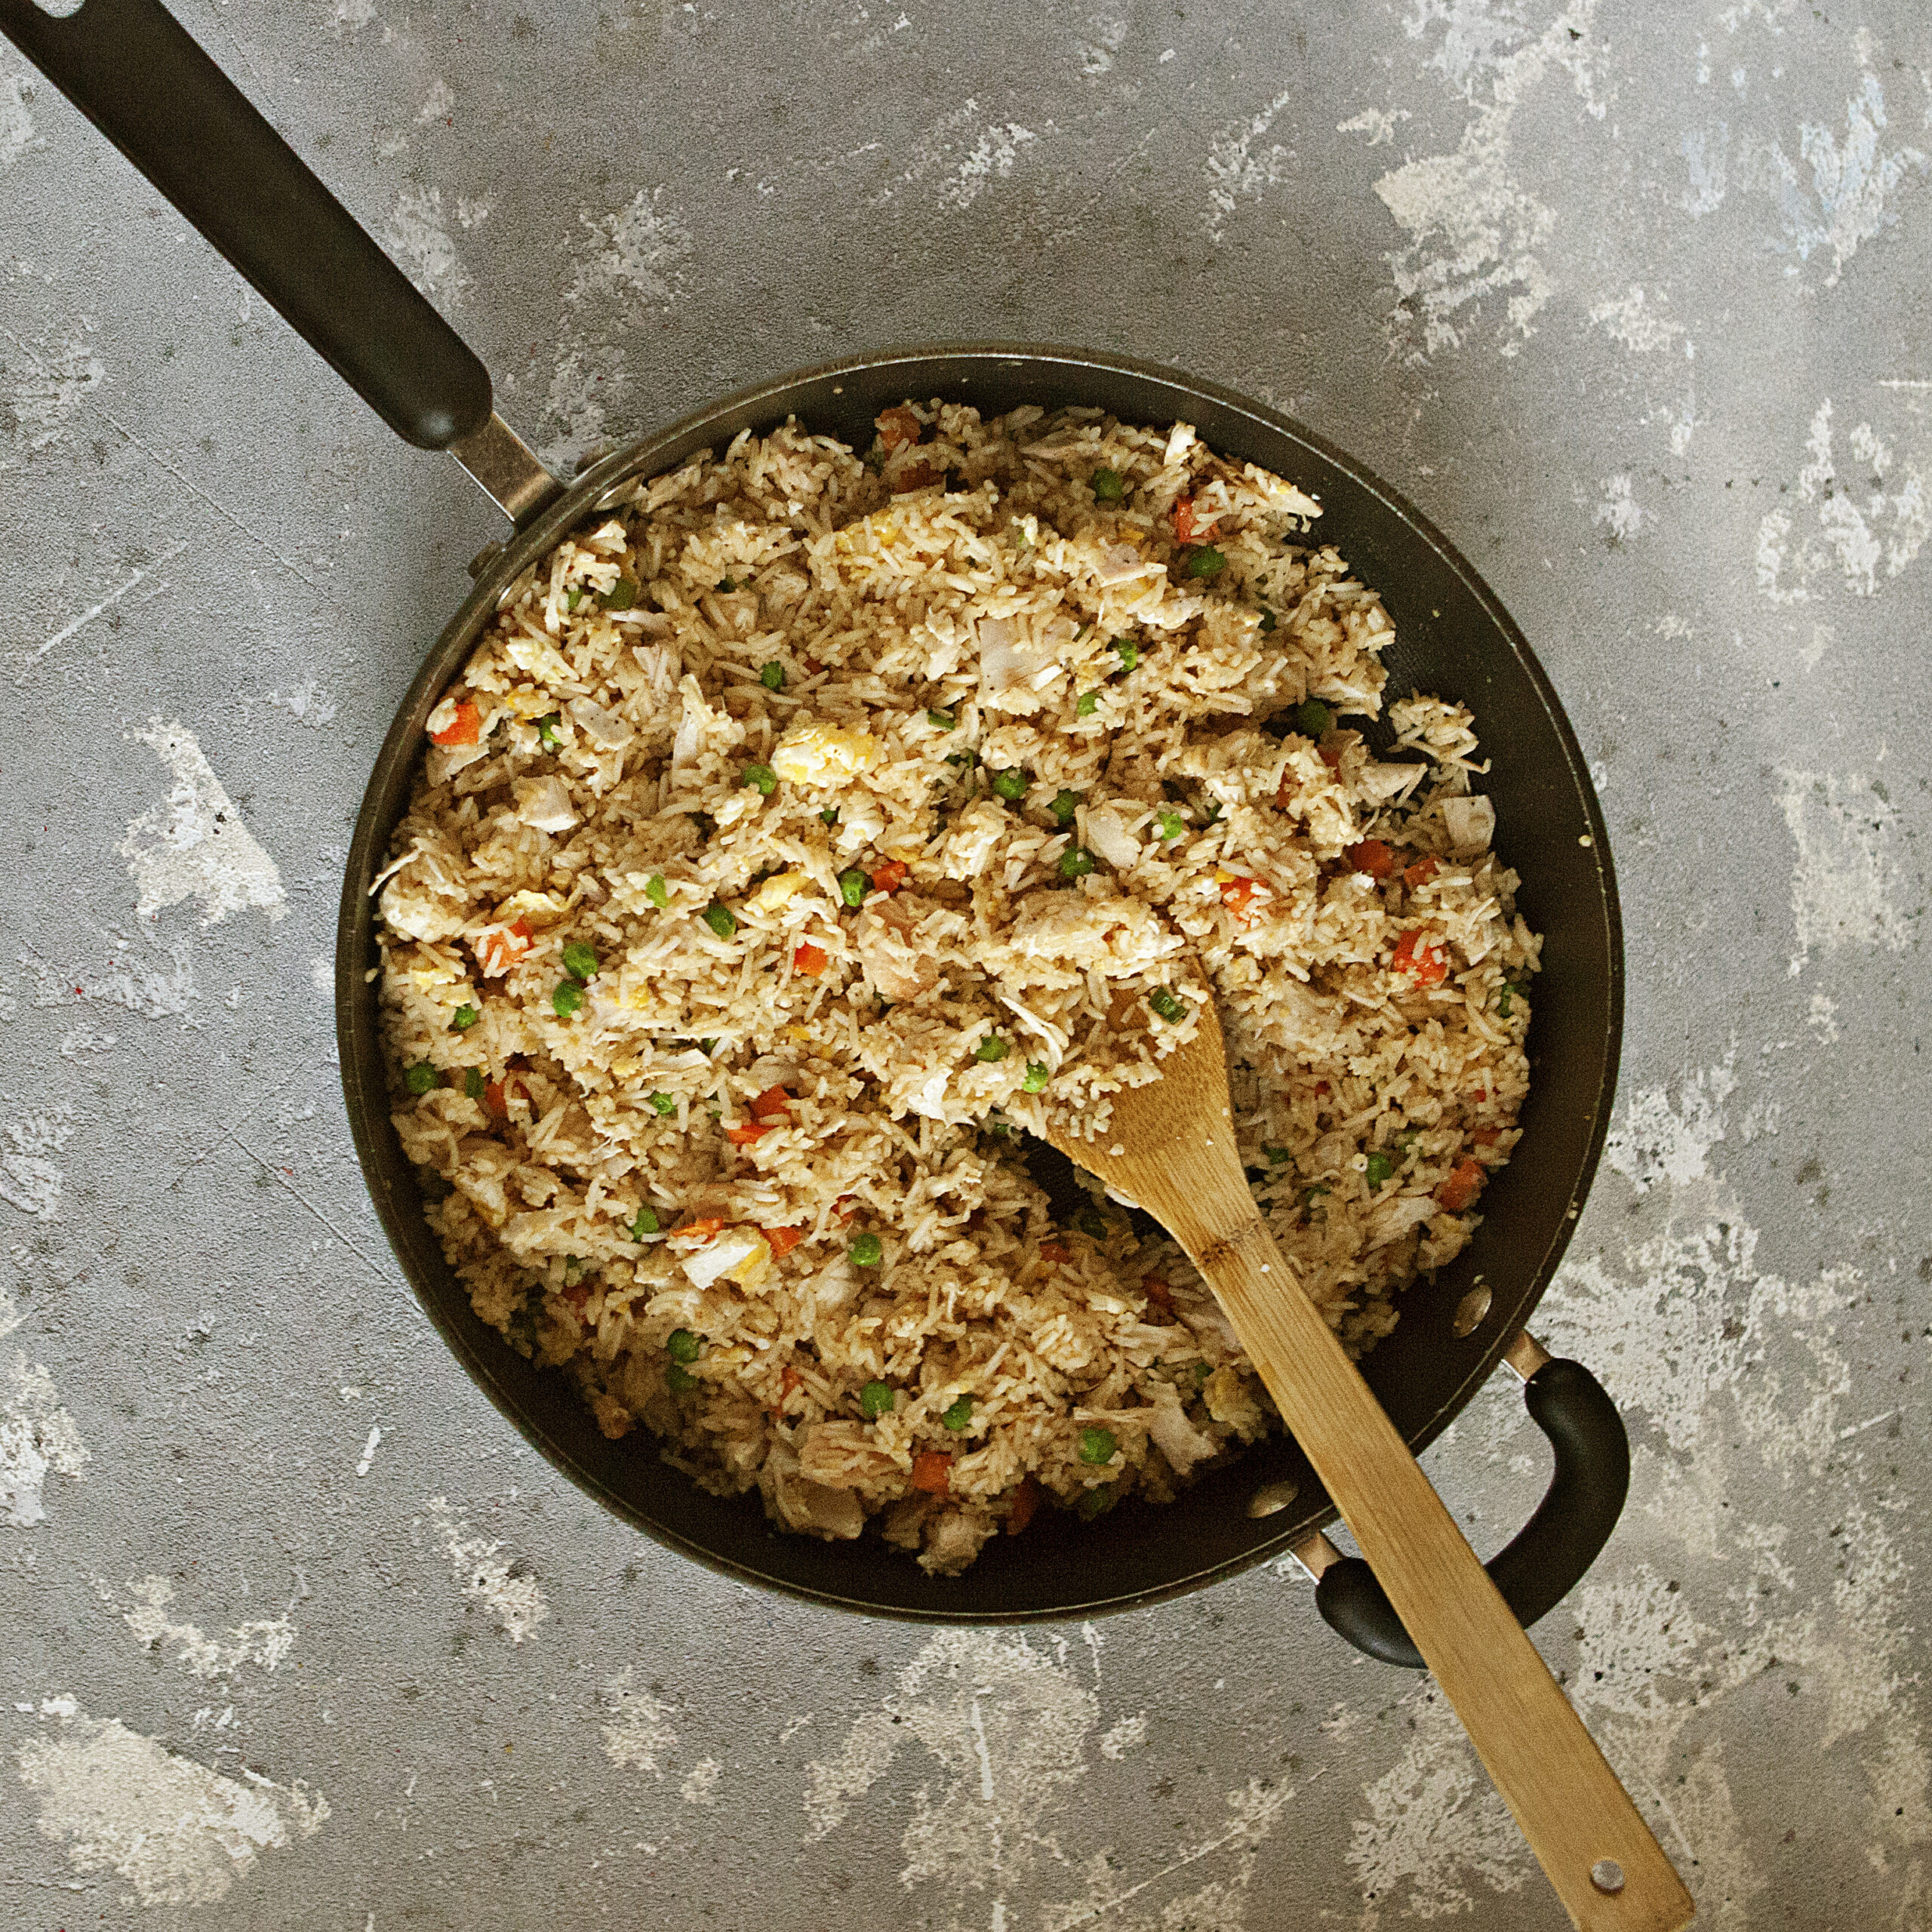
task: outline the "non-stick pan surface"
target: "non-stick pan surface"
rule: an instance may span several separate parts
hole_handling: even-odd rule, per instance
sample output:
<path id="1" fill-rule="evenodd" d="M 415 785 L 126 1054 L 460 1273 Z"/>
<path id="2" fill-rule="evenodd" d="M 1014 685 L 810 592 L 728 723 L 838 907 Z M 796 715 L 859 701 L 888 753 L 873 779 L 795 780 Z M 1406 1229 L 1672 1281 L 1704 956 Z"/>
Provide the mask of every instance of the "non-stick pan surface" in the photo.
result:
<path id="1" fill-rule="evenodd" d="M 1281 472 L 1322 502 L 1319 531 L 1383 596 L 1396 627 L 1389 696 L 1419 688 L 1469 703 L 1491 761 L 1497 850 L 1523 877 L 1520 909 L 1546 939 L 1531 1035 L 1531 1085 L 1518 1152 L 1484 1193 L 1483 1225 L 1457 1263 L 1406 1291 L 1397 1328 L 1364 1362 L 1367 1380 L 1414 1449 L 1432 1440 L 1469 1399 L 1524 1322 L 1558 1262 L 1600 1153 L 1614 1084 L 1621 1018 L 1621 932 L 1604 832 L 1582 756 L 1548 681 L 1500 604 L 1444 537 L 1392 490 L 1305 428 L 1238 395 L 1150 366 L 1073 351 L 992 344 L 886 354 L 786 377 L 717 404 L 601 461 L 491 561 L 426 660 L 380 754 L 357 826 L 344 884 L 337 952 L 337 1011 L 343 1074 L 357 1147 L 386 1230 L 423 1305 L 477 1382 L 541 1452 L 608 1506 L 687 1555 L 761 1585 L 873 1613 L 951 1622 L 1090 1615 L 1192 1589 L 1279 1553 L 1334 1514 L 1300 1452 L 1287 1440 L 1259 1447 L 1164 1508 L 1130 1502 L 1090 1525 L 1048 1511 L 1023 1538 L 995 1538 L 961 1578 L 933 1579 L 872 1538 L 832 1544 L 774 1531 L 755 1497 L 720 1501 L 663 1463 L 647 1435 L 608 1441 L 563 1376 L 533 1368 L 476 1317 L 423 1219 L 415 1174 L 394 1135 L 380 1040 L 372 887 L 420 761 L 426 716 L 521 572 L 624 484 L 795 416 L 810 429 L 865 441 L 877 412 L 906 398 L 970 402 L 989 414 L 1023 404 L 1094 405 L 1138 423 L 1190 422 L 1217 451 Z M 1487 1318 L 1465 1338 L 1451 1332 L 1455 1309 L 1478 1276 L 1493 1295 Z M 1293 1506 L 1258 1519 L 1248 1509 L 1258 1488 L 1286 1481 L 1297 1489 Z"/>
<path id="2" fill-rule="evenodd" d="M 408 441 L 451 452 L 518 525 L 440 637 L 393 723 L 365 796 L 345 878 L 336 964 L 340 1056 L 350 1121 L 370 1188 L 411 1283 L 464 1366 L 533 1444 L 600 1501 L 675 1549 L 753 1583 L 862 1611 L 953 1622 L 1088 1615 L 1197 1587 L 1293 1546 L 1333 1513 L 1291 1441 L 1263 1446 L 1162 1509 L 1129 1503 L 1090 1526 L 1046 1512 L 1023 1538 L 996 1538 L 963 1578 L 933 1580 L 872 1539 L 832 1544 L 774 1533 L 755 1499 L 715 1500 L 662 1463 L 647 1437 L 605 1440 L 562 1376 L 536 1371 L 477 1320 L 423 1220 L 415 1176 L 392 1130 L 378 1032 L 371 886 L 409 792 L 428 712 L 517 576 L 619 485 L 794 414 L 812 429 L 861 440 L 880 409 L 908 398 L 969 401 L 989 414 L 1023 403 L 1092 405 L 1144 423 L 1190 420 L 1213 448 L 1283 473 L 1322 500 L 1321 531 L 1382 594 L 1396 625 L 1391 691 L 1422 688 L 1471 704 L 1489 758 L 1498 850 L 1521 874 L 1521 909 L 1546 938 L 1530 1041 L 1533 1078 L 1519 1149 L 1484 1193 L 1483 1226 L 1456 1265 L 1407 1291 L 1398 1327 L 1366 1361 L 1367 1380 L 1413 1447 L 1422 1448 L 1455 1416 L 1518 1333 L 1556 1266 L 1598 1158 L 1614 1086 L 1623 1004 L 1620 930 L 1604 832 L 1580 753 L 1549 683 L 1500 603 L 1445 540 L 1392 491 L 1308 431 L 1269 410 L 1167 370 L 1078 352 L 992 345 L 878 355 L 770 382 L 686 419 L 601 462 L 566 494 L 495 414 L 484 366 L 156 0 L 92 0 L 59 17 L 29 0 L 0 0 L 0 26 Z M 1598 1389 L 1554 1429 L 1541 1411 L 1572 1400 L 1537 1376 L 1533 1411 L 1558 1446 L 1558 1483 L 1517 1551 L 1546 1587 L 1525 1592 L 1546 1607 L 1594 1555 L 1620 1505 L 1628 1466 L 1622 1431 Z M 1338 1614 L 1324 1581 L 1324 1611 L 1377 1654 L 1395 1656 L 1400 1628 Z M 1486 1319 L 1460 1337 L 1454 1312 L 1479 1276 L 1492 1297 Z M 1294 1503 L 1263 1518 L 1249 1513 L 1257 1491 L 1293 1485 Z M 1564 1514 L 1592 1521 L 1588 1534 L 1563 1532 Z M 1589 1383 L 1572 1364 L 1560 1388 Z"/>

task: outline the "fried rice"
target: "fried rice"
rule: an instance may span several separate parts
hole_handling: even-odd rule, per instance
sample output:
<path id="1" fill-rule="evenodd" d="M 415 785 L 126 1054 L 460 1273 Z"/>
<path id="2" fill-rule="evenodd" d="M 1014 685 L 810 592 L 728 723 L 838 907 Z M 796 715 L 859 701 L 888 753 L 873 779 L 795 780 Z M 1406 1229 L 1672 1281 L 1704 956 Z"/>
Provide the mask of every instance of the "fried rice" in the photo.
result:
<path id="1" fill-rule="evenodd" d="M 1149 429 L 1080 408 L 1003 417 L 939 403 L 888 410 L 863 451 L 790 423 L 636 485 L 512 586 L 460 679 L 430 715 L 424 764 L 380 890 L 381 987 L 397 1134 L 423 1174 L 429 1218 L 478 1313 L 520 1351 L 574 1377 L 607 1435 L 645 1426 L 670 1461 L 718 1494 L 756 1488 L 778 1524 L 828 1538 L 881 1531 L 934 1573 L 955 1574 L 1047 1501 L 1092 1517 L 1132 1492 L 1159 1502 L 1280 1423 L 1217 1303 L 1177 1247 L 1099 1195 L 1057 1215 L 1026 1154 L 1047 1120 L 1103 1128 L 1112 1093 L 1151 1076 L 1211 997 L 1223 1018 L 1243 1162 L 1292 1271 L 1353 1354 L 1392 1328 L 1401 1288 L 1465 1246 L 1482 1183 L 1515 1145 L 1537 940 L 1515 911 L 1468 710 L 1420 693 L 1383 705 L 1389 615 L 1315 531 L 1320 506 L 1287 480 L 1212 453 L 1186 424 Z"/>

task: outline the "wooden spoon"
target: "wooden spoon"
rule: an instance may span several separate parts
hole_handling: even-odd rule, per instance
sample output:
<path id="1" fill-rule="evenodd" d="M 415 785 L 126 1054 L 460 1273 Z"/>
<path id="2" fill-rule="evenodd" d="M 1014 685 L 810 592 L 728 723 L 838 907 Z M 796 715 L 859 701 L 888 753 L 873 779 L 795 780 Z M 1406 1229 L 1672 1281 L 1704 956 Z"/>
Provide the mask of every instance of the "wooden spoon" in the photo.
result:
<path id="1" fill-rule="evenodd" d="M 1157 1081 L 1114 1096 L 1112 1125 L 1094 1140 L 1054 1130 L 1048 1139 L 1119 1198 L 1148 1210 L 1171 1231 L 1214 1291 L 1249 1357 L 1463 1725 L 1574 1924 L 1588 1932 L 1675 1932 L 1694 1918 L 1694 1905 L 1671 1863 L 1398 1433 L 1275 1244 L 1257 1210 L 1238 1162 L 1219 1017 L 1207 1005 L 1196 1037 L 1171 1054 Z"/>

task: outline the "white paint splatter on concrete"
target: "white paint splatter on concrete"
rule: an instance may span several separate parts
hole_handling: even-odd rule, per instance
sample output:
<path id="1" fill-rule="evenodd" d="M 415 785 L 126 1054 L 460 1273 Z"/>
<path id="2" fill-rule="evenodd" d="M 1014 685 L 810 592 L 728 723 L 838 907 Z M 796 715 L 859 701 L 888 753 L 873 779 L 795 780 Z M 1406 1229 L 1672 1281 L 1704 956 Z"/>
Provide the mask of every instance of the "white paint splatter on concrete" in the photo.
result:
<path id="1" fill-rule="evenodd" d="M 1100 1721 L 1098 1694 L 1081 1685 L 1061 1644 L 1058 1658 L 1022 1638 L 961 1629 L 934 1635 L 897 1676 L 895 1690 L 851 1724 L 838 1751 L 809 1765 L 804 1800 L 809 1844 L 837 1830 L 855 1803 L 892 1770 L 902 1753 L 923 1752 L 918 1764 L 900 1765 L 894 1786 L 907 1819 L 901 1834 L 903 1887 L 931 1886 L 945 1924 L 1006 1926 L 1014 1894 L 1038 1870 L 1077 1870 L 1086 1888 L 1084 1897 L 1044 1908 L 1041 1932 L 1066 1932 L 1103 1921 L 1111 1932 L 1140 1932 L 1143 1921 L 1122 1916 L 1125 1908 L 1158 1886 L 1169 1889 L 1159 1925 L 1213 1924 L 1218 1932 L 1235 1932 L 1244 1921 L 1244 1897 L 1254 1872 L 1254 1852 L 1293 1794 L 1287 1788 L 1257 1780 L 1229 1794 L 1226 1822 L 1138 1878 L 1109 1844 L 1078 1857 L 1068 1835 L 1104 1823 L 1106 1814 L 1070 1795 L 1094 1767 L 1088 1753 Z M 1172 1896 L 1168 1880 L 1221 1851 L 1236 1856 L 1236 1872 L 1186 1900 Z M 1119 1757 L 1144 1736 L 1145 1716 L 1121 1721 L 1101 1740 L 1103 1756 Z"/>
<path id="2" fill-rule="evenodd" d="M 1836 1002 L 1821 990 L 1812 994 L 1806 1021 L 1824 1044 L 1835 1044 L 1841 1036 L 1836 1017 L 1838 1010 Z"/>
<path id="3" fill-rule="evenodd" d="M 70 420 L 104 379 L 104 367 L 80 337 L 41 352 L 23 350 L 24 369 L 10 369 L 14 378 L 9 399 L 14 439 L 29 453 L 48 450 L 65 438 Z"/>
<path id="4" fill-rule="evenodd" d="M 8 168 L 28 153 L 45 147 L 45 140 L 37 132 L 29 109 L 37 88 L 34 76 L 23 72 L 0 78 L 0 171 Z"/>
<path id="5" fill-rule="evenodd" d="M 1278 143 L 1262 146 L 1277 118 L 1294 97 L 1295 89 L 1282 91 L 1253 116 L 1224 125 L 1211 140 L 1204 168 L 1210 180 L 1208 228 L 1211 238 L 1219 243 L 1241 199 L 1258 199 L 1267 188 L 1284 182 L 1292 172 L 1294 152 Z"/>
<path id="6" fill-rule="evenodd" d="M 716 1795 L 722 1768 L 719 1761 L 709 1758 L 701 1760 L 685 1777 L 680 1787 L 680 1795 L 685 1803 L 699 1807 L 713 1807 L 717 1802 Z"/>
<path id="7" fill-rule="evenodd" d="M 377 1451 L 381 1441 L 383 1432 L 380 1426 L 374 1426 L 371 1430 L 355 1467 L 355 1475 L 359 1478 L 366 1477 L 372 1467 Z"/>
<path id="8" fill-rule="evenodd" d="M 580 261 L 567 300 L 576 305 L 597 296 L 619 297 L 635 310 L 666 308 L 681 299 L 687 291 L 682 265 L 692 251 L 690 228 L 661 187 L 639 190 L 623 208 L 607 217 L 581 214 L 579 221 L 591 237 L 592 251 Z"/>
<path id="9" fill-rule="evenodd" d="M 1684 334 L 1682 326 L 1660 312 L 1664 297 L 1653 299 L 1643 287 L 1634 285 L 1626 294 L 1604 300 L 1589 309 L 1589 321 L 1626 348 L 1637 353 L 1651 353 L 1672 347 Z"/>
<path id="10" fill-rule="evenodd" d="M 1117 17 L 1096 16 L 1092 21 L 1093 38 L 1076 44 L 1075 58 L 1081 73 L 1091 79 L 1100 77 L 1112 70 L 1116 55 L 1126 41 L 1129 30 L 1128 21 Z"/>
<path id="11" fill-rule="evenodd" d="M 445 311 L 456 311 L 472 281 L 448 230 L 440 187 L 402 186 L 380 238 L 420 291 Z"/>
<path id="12" fill-rule="evenodd" d="M 97 1032 L 85 1023 L 66 1029 L 57 1048 L 62 1056 L 73 1061 L 83 1054 L 105 1054 L 112 1051 L 118 1037 L 112 1032 Z"/>
<path id="13" fill-rule="evenodd" d="M 1751 160 L 1749 180 L 1774 199 L 1785 237 L 1801 263 L 1828 251 L 1833 263 L 1825 285 L 1834 285 L 1861 245 L 1870 242 L 1898 218 L 1891 203 L 1907 179 L 1932 171 L 1932 157 L 1914 146 L 1884 146 L 1881 138 L 1888 125 L 1882 88 L 1876 75 L 1866 71 L 1847 105 L 1844 142 L 1823 124 L 1803 123 L 1799 131 L 1800 161 L 1810 170 L 1810 183 L 1776 142 Z"/>
<path id="14" fill-rule="evenodd" d="M 86 968 L 70 974 L 57 974 L 47 961 L 24 952 L 19 956 L 20 964 L 32 973 L 38 983 L 34 1002 L 38 1007 L 57 1007 L 74 999 L 101 1001 L 146 1018 L 186 1017 L 187 1006 L 198 996 L 187 939 L 180 937 L 164 944 L 150 933 L 144 933 L 147 952 L 161 963 L 152 963 L 135 952 L 131 940 L 113 939 L 113 955 L 105 968 Z"/>
<path id="15" fill-rule="evenodd" d="M 252 1620 L 229 1630 L 226 1643 L 208 1636 L 195 1623 L 171 1620 L 165 1612 L 176 1596 L 173 1586 L 165 1577 L 152 1574 L 129 1586 L 134 1601 L 122 1620 L 145 1648 L 166 1647 L 173 1651 L 174 1660 L 199 1678 L 229 1678 L 245 1665 L 251 1665 L 272 1674 L 294 1645 L 297 1631 L 288 1617 Z"/>
<path id="16" fill-rule="evenodd" d="M 89 1455 L 72 1417 L 60 1404 L 51 1375 L 44 1365 L 29 1363 L 24 1352 L 15 1349 L 11 1364 L 0 1365 L 0 1521 L 22 1529 L 46 1521 L 43 1488 L 50 1475 L 80 1480 Z"/>
<path id="17" fill-rule="evenodd" d="M 1727 189 L 1728 125 L 1720 122 L 1713 128 L 1686 130 L 1680 140 L 1679 150 L 1686 167 L 1687 185 L 1678 205 L 1696 219 L 1712 214 L 1723 203 Z"/>
<path id="18" fill-rule="evenodd" d="M 338 712 L 336 702 L 323 692 L 312 675 L 293 685 L 286 694 L 276 691 L 267 694 L 267 702 L 288 712 L 294 719 L 312 729 L 322 729 L 332 721 Z"/>
<path id="19" fill-rule="evenodd" d="M 668 1706 L 649 1690 L 635 1685 L 633 1667 L 627 1666 L 605 1685 L 601 1699 L 608 1720 L 601 1727 L 604 1749 L 611 1762 L 620 1767 L 637 1769 L 662 1778 L 665 1762 L 675 1750 L 677 1739 Z"/>
<path id="20" fill-rule="evenodd" d="M 432 80 L 423 104 L 418 111 L 416 118 L 419 125 L 427 125 L 447 120 L 453 112 L 455 105 L 455 94 L 446 82 L 439 77 Z"/>
<path id="21" fill-rule="evenodd" d="M 1673 1106 L 1667 1086 L 1660 1084 L 1633 1092 L 1626 1103 L 1623 1118 L 1607 1137 L 1604 1158 L 1613 1170 L 1623 1174 L 1641 1195 L 1660 1183 L 1681 1184 L 1705 1177 L 1710 1149 L 1725 1138 L 1724 1103 L 1738 1085 L 1733 1053 L 1723 1063 L 1688 1074 L 1679 1083 L 1678 1102 Z"/>
<path id="22" fill-rule="evenodd" d="M 72 1110 L 63 1104 L 47 1111 L 29 1112 L 0 1124 L 0 1198 L 24 1213 L 46 1221 L 57 1217 L 64 1183 L 63 1171 L 45 1156 L 64 1147 L 73 1131 Z"/>
<path id="23" fill-rule="evenodd" d="M 1476 1905 L 1469 1887 L 1478 1883 L 1495 1892 L 1520 1891 L 1536 1870 L 1533 1861 L 1503 1799 L 1488 1782 L 1454 1713 L 1431 1678 L 1402 1698 L 1411 1726 L 1401 1757 L 1388 1772 L 1364 1789 L 1367 1816 L 1357 1820 L 1345 1857 L 1363 1894 L 1379 1906 L 1402 1902 L 1401 1916 L 1426 1918 L 1472 1913 Z"/>
<path id="24" fill-rule="evenodd" d="M 441 1495 L 430 1498 L 428 1506 L 445 1543 L 453 1575 L 466 1598 L 486 1610 L 499 1628 L 520 1646 L 549 1616 L 549 1607 L 534 1574 L 524 1559 L 509 1559 L 500 1554 L 503 1544 L 471 1534 L 469 1524 Z"/>
<path id="25" fill-rule="evenodd" d="M 1602 479 L 1598 486 L 1602 494 L 1592 513 L 1592 525 L 1607 525 L 1611 542 L 1627 542 L 1638 534 L 1645 521 L 1645 512 L 1635 500 L 1633 480 L 1627 472 L 1621 472 Z"/>
<path id="26" fill-rule="evenodd" d="M 326 998 L 333 998 L 334 979 L 333 960 L 327 954 L 312 956 L 310 964 L 310 976 L 312 985 L 315 992 Z"/>
<path id="27" fill-rule="evenodd" d="M 1860 775 L 1780 770 L 1780 806 L 1796 849 L 1791 891 L 1795 946 L 1789 971 L 1795 977 L 1814 952 L 1832 952 L 1849 945 L 1902 952 L 1910 943 L 1913 928 L 1897 900 L 1900 886 L 1894 850 L 1898 818 L 1881 783 Z"/>
<path id="28" fill-rule="evenodd" d="M 1100 1740 L 1101 1756 L 1109 1760 L 1119 1760 L 1131 1751 L 1145 1745 L 1148 1734 L 1148 1720 L 1144 1712 L 1123 1718 L 1109 1727 Z"/>
<path id="29" fill-rule="evenodd" d="M 374 0 L 335 0 L 332 17 L 333 28 L 338 36 L 352 35 L 377 17 Z"/>
<path id="30" fill-rule="evenodd" d="M 688 292 L 684 266 L 693 248 L 690 229 L 663 186 L 639 190 L 624 208 L 609 214 L 580 214 L 580 223 L 589 235 L 590 249 L 577 263 L 565 300 L 570 311 L 558 329 L 557 352 L 545 401 L 547 415 L 564 426 L 578 448 L 601 438 L 608 409 L 623 397 L 629 388 L 620 344 L 639 319 L 678 305 Z"/>
<path id="31" fill-rule="evenodd" d="M 1755 558 L 1759 589 L 1775 604 L 1792 605 L 1810 600 L 1837 579 L 1854 595 L 1875 595 L 1881 577 L 1895 578 L 1913 563 L 1932 533 L 1932 460 L 1909 455 L 1903 460 L 1867 421 L 1857 423 L 1848 439 L 1865 478 L 1863 488 L 1841 473 L 1835 452 L 1832 404 L 1827 398 L 1813 415 L 1807 439 L 1807 458 L 1787 492 L 1790 502 L 1815 508 L 1804 521 L 1816 526 L 1794 537 L 1798 518 L 1787 503 L 1768 512 L 1759 523 Z"/>
<path id="32" fill-rule="evenodd" d="M 67 1845 L 69 1863 L 82 1875 L 113 1871 L 145 1905 L 202 1905 L 222 1900 L 265 1850 L 288 1847 L 295 1835 L 312 1837 L 330 1814 L 327 1801 L 298 1780 L 285 1787 L 246 1770 L 241 1783 L 177 1755 L 113 1718 L 95 1719 L 79 1711 L 71 1698 L 43 1701 L 42 1713 L 57 1723 L 58 1730 L 26 1740 L 15 1749 L 20 1779 L 38 1803 L 38 1829 L 45 1838 Z"/>
<path id="33" fill-rule="evenodd" d="M 1473 100 L 1481 78 L 1489 81 L 1489 98 L 1466 126 L 1456 152 L 1416 159 L 1380 178 L 1375 189 L 1410 241 L 1388 257 L 1398 300 L 1391 321 L 1392 346 L 1413 365 L 1462 345 L 1490 298 L 1503 297 L 1506 322 L 1500 352 L 1513 356 L 1556 287 L 1540 255 L 1557 217 L 1515 173 L 1513 126 L 1518 112 L 1552 69 L 1568 72 L 1591 114 L 1602 115 L 1606 104 L 1595 96 L 1589 60 L 1596 0 L 1573 0 L 1540 35 L 1499 56 L 1494 50 L 1521 32 L 1512 17 L 1475 5 L 1423 0 L 1409 26 L 1417 35 L 1435 22 L 1451 23 L 1435 63 Z"/>
<path id="34" fill-rule="evenodd" d="M 1392 144 L 1398 123 L 1412 118 L 1408 109 L 1387 110 L 1370 108 L 1337 125 L 1337 133 L 1361 133 L 1368 136 L 1367 146 L 1372 148 L 1377 146 Z"/>
<path id="35" fill-rule="evenodd" d="M 144 918 L 192 897 L 200 901 L 204 927 L 251 906 L 263 910 L 273 921 L 285 910 L 285 897 L 275 863 L 248 830 L 192 732 L 178 721 L 164 724 L 157 716 L 137 738 L 152 747 L 175 780 L 165 801 L 130 823 L 128 838 L 118 848 L 138 887 L 137 910 Z"/>
<path id="36" fill-rule="evenodd" d="M 992 125 L 980 131 L 973 147 L 958 164 L 939 194 L 942 202 L 962 211 L 971 206 L 993 180 L 1010 178 L 1022 150 L 1035 145 L 1038 137 L 1030 131 L 1014 123 Z"/>

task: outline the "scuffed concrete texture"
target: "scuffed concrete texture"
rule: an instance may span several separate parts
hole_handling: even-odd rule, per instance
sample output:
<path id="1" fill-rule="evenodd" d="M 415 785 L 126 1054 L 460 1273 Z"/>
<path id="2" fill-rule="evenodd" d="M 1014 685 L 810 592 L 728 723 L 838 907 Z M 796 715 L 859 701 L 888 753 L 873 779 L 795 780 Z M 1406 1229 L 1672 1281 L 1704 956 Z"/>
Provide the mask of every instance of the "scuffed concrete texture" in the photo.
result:
<path id="1" fill-rule="evenodd" d="M 1604 1375 L 1632 1426 L 1632 1501 L 1596 1571 L 1537 1633 L 1717 1927 L 1918 1928 L 1931 1920 L 1922 1597 L 1932 1229 L 1923 1176 L 1927 537 L 1932 537 L 1932 28 L 1900 0 L 1847 15 L 1778 0 L 1400 0 L 1395 5 L 790 4 L 422 6 L 306 0 L 278 9 L 189 5 L 182 17 L 477 346 L 509 415 L 557 463 L 786 368 L 886 343 L 996 334 L 1131 351 L 1244 389 L 1295 412 L 1413 495 L 1489 574 L 1560 688 L 1602 788 L 1626 896 L 1632 993 L 1617 1137 L 1540 1328 Z M 494 515 L 454 466 L 398 445 L 22 59 L 0 49 L 0 677 L 8 892 L 0 1003 L 0 1857 L 9 1925 L 340 1928 L 615 1922 L 1225 1932 L 1441 1921 L 1540 1932 L 1563 1920 L 1432 1688 L 1341 1650 L 1297 1576 L 1267 1573 L 1088 1630 L 942 1633 L 837 1619 L 721 1582 L 610 1521 L 524 1448 L 416 1314 L 365 1199 L 338 1100 L 326 968 L 347 826 L 382 732 Z M 1429 1461 L 1484 1548 L 1532 1508 L 1546 1464 L 1515 1393 L 1487 1389 Z"/>

